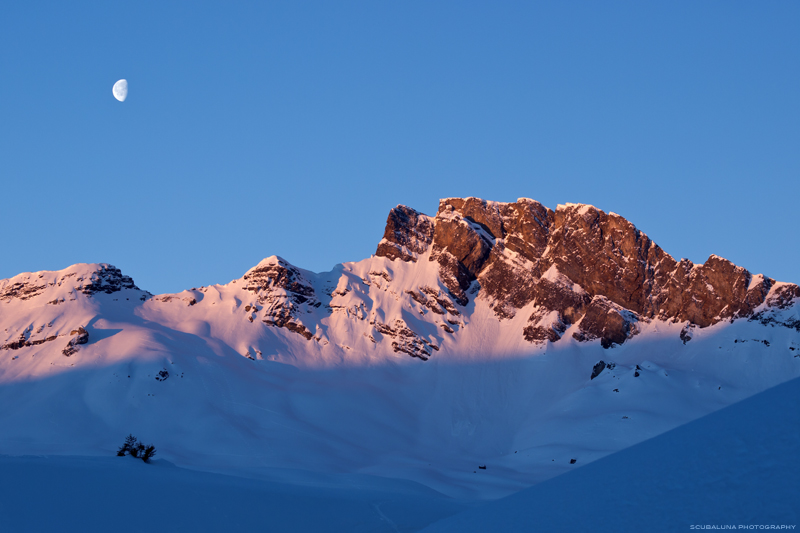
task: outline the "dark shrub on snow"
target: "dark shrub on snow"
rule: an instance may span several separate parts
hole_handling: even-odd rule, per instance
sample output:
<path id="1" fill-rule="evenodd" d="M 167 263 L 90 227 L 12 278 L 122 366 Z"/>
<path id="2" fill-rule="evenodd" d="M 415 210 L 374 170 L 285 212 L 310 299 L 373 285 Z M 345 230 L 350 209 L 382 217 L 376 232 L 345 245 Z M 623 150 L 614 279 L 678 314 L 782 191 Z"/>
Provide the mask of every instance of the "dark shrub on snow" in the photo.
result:
<path id="1" fill-rule="evenodd" d="M 140 458 L 147 463 L 156 453 L 156 449 L 152 444 L 146 446 L 137 439 L 131 434 L 129 434 L 122 446 L 118 449 L 117 456 L 122 456 L 129 455 L 136 458 Z"/>

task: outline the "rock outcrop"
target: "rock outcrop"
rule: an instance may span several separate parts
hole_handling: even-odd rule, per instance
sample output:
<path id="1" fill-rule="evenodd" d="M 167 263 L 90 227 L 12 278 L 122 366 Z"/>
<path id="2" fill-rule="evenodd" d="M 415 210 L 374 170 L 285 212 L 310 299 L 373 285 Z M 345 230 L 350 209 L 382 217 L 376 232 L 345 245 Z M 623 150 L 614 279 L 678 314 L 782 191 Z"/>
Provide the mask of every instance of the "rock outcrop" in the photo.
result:
<path id="1" fill-rule="evenodd" d="M 79 293 L 89 296 L 99 293 L 110 294 L 126 289 L 140 290 L 134 283 L 131 277 L 122 274 L 120 270 L 112 265 L 104 264 L 95 265 L 76 265 L 64 271 L 22 274 L 6 280 L 0 280 L 0 302 L 10 302 L 14 300 L 29 300 L 43 294 L 50 288 L 60 287 L 66 285 L 75 293 Z M 55 305 L 64 301 L 56 299 L 47 303 Z M 145 295 L 150 295 L 144 291 L 140 291 Z"/>
<path id="2" fill-rule="evenodd" d="M 322 304 L 317 300 L 313 286 L 303 276 L 300 270 L 279 257 L 273 256 L 263 261 L 244 275 L 245 289 L 256 295 L 256 299 L 263 307 L 263 313 L 262 322 L 270 326 L 285 328 L 310 340 L 314 336 L 298 316 L 304 311 L 303 307 L 318 307 Z M 258 311 L 257 306 L 252 310 L 251 321 Z M 247 312 L 251 311 L 248 305 Z"/>
<path id="3" fill-rule="evenodd" d="M 590 380 L 592 380 L 599 376 L 606 368 L 612 370 L 616 367 L 615 363 L 611 362 L 607 363 L 601 360 L 593 366 L 592 372 L 590 376 Z M 639 370 L 639 366 L 637 364 L 636 368 Z"/>
<path id="4" fill-rule="evenodd" d="M 390 212 L 385 235 L 375 254 L 395 260 L 416 261 L 424 254 L 438 265 L 439 278 L 455 303 L 465 307 L 472 297 L 485 298 L 500 320 L 511 318 L 531 304 L 534 308 L 521 334 L 532 343 L 557 342 L 571 325 L 576 327 L 572 337 L 584 341 L 599 339 L 604 348 L 623 343 L 637 332 L 639 323 L 655 319 L 682 322 L 703 328 L 727 319 L 751 318 L 762 303 L 772 307 L 791 305 L 800 295 L 798 285 L 781 284 L 779 292 L 771 291 L 777 282 L 762 275 L 756 275 L 714 254 L 702 266 L 685 259 L 676 261 L 626 219 L 585 204 L 559 205 L 555 212 L 528 198 L 512 203 L 491 202 L 474 198 L 441 200 L 436 216 L 431 218 L 399 205 Z"/>
<path id="5" fill-rule="evenodd" d="M 74 330 L 69 333 L 72 337 L 65 348 L 62 350 L 62 354 L 68 357 L 78 352 L 80 345 L 87 344 L 89 339 L 89 333 L 81 326 Z"/>
<path id="6" fill-rule="evenodd" d="M 91 295 L 102 292 L 106 294 L 110 294 L 121 291 L 123 289 L 139 289 L 134 283 L 131 277 L 122 274 L 119 269 L 111 265 L 102 264 L 99 269 L 92 272 L 88 279 L 78 279 L 77 281 L 82 282 L 79 288 L 80 292 L 87 295 Z"/>
<path id="7" fill-rule="evenodd" d="M 398 258 L 404 261 L 416 261 L 418 255 L 426 251 L 432 240 L 434 226 L 431 218 L 405 206 L 400 205 L 390 211 L 383 239 L 379 244 L 377 255 L 393 259 Z"/>
<path id="8" fill-rule="evenodd" d="M 385 324 L 378 321 L 374 323 L 375 330 L 383 336 L 389 337 L 394 352 L 402 352 L 414 357 L 424 360 L 428 360 L 434 350 L 438 350 L 438 347 L 420 336 L 410 329 L 406 323 L 401 319 L 397 319 L 393 325 Z"/>

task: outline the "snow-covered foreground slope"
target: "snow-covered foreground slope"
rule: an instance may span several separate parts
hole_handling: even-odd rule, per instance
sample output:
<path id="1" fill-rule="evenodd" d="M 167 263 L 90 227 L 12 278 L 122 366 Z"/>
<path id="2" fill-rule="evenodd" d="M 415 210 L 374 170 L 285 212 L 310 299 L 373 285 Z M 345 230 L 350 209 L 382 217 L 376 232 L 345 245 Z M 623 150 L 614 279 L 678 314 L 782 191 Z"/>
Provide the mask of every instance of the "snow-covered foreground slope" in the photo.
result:
<path id="1" fill-rule="evenodd" d="M 362 475 L 310 475 L 300 472 L 285 472 L 290 482 L 257 480 L 186 470 L 159 459 L 148 465 L 128 457 L 0 457 L 0 530 L 11 532 L 54 531 L 412 531 L 470 531 L 679 531 L 695 526 L 795 526 L 800 518 L 800 457 L 800 379 L 795 379 L 700 419 L 501 500 L 473 505 L 448 498 L 414 483 Z"/>
<path id="2" fill-rule="evenodd" d="M 380 532 L 415 531 L 436 520 L 462 510 L 465 506 L 416 484 L 358 476 L 323 478 L 301 484 L 261 481 L 182 469 L 157 459 L 148 465 L 128 457 L 0 457 L 0 525 L 0 531 L 8 533 L 55 532 L 138 532 L 153 531 L 176 532 L 286 532 L 309 531 Z"/>
<path id="3" fill-rule="evenodd" d="M 455 515 L 426 528 L 425 532 L 544 531 L 584 531 L 607 532 L 634 531 L 682 531 L 692 528 L 750 530 L 777 529 L 796 530 L 800 516 L 800 380 L 795 379 L 750 398 L 581 468 L 510 496 Z"/>

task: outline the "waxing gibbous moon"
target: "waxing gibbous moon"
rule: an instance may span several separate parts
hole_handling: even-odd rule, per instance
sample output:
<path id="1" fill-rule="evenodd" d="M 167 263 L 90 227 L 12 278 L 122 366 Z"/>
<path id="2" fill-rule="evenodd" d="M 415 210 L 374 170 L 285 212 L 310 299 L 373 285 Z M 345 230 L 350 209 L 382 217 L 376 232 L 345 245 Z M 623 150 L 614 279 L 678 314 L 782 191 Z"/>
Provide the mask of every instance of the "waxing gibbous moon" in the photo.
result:
<path id="1" fill-rule="evenodd" d="M 119 79 L 113 86 L 112 91 L 114 98 L 123 103 L 127 97 L 128 91 L 128 82 L 124 79 Z"/>

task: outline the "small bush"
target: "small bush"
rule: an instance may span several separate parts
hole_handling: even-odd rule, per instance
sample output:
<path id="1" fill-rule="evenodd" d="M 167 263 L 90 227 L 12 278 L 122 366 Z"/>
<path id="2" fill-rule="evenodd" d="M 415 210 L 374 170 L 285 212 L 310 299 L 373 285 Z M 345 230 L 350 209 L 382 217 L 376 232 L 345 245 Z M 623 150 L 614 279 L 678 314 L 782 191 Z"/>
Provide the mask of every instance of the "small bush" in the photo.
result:
<path id="1" fill-rule="evenodd" d="M 138 442 L 136 438 L 131 434 L 126 438 L 122 446 L 118 449 L 117 456 L 124 456 L 131 453 L 131 450 L 135 449 Z"/>
<path id="2" fill-rule="evenodd" d="M 143 452 L 144 450 L 144 445 L 140 442 L 136 444 L 136 445 L 132 450 L 131 448 L 130 454 L 134 457 L 139 458 Z"/>
<path id="3" fill-rule="evenodd" d="M 148 463 L 151 458 L 157 453 L 155 447 L 151 444 L 147 446 L 140 442 L 131 434 L 129 434 L 122 446 L 117 450 L 117 456 L 122 456 L 129 455 L 135 458 L 141 458 L 144 462 Z"/>
<path id="4" fill-rule="evenodd" d="M 145 447 L 144 450 L 141 455 L 142 460 L 147 463 L 156 453 L 155 447 L 152 444 Z"/>

